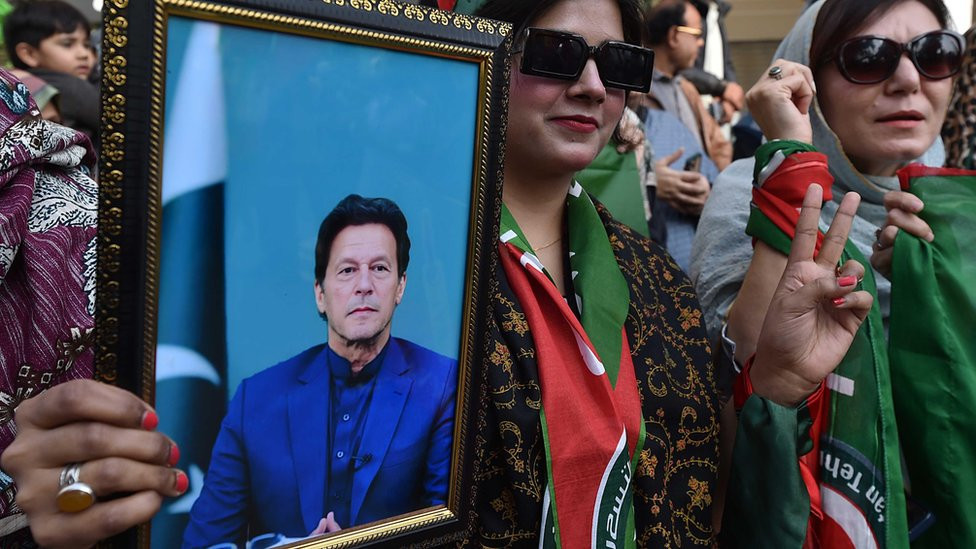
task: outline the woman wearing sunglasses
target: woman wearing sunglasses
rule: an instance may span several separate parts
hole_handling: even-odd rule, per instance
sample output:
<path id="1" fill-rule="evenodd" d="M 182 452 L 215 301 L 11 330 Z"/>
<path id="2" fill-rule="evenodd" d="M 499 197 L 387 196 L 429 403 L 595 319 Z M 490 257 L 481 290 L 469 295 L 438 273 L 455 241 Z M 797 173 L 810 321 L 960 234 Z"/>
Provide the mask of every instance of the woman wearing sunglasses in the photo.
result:
<path id="1" fill-rule="evenodd" d="M 780 379 L 777 388 L 765 395 L 779 404 L 799 407 L 800 415 L 815 422 L 811 437 L 779 439 L 786 446 L 769 445 L 770 455 L 805 455 L 798 467 L 788 468 L 793 480 L 780 478 L 772 497 L 791 499 L 795 507 L 774 498 L 769 504 L 782 523 L 792 514 L 794 544 L 817 539 L 823 547 L 869 538 L 902 548 L 931 525 L 933 510 L 936 524 L 920 539 L 948 546 L 973 546 L 976 539 L 946 536 L 953 529 L 971 536 L 975 530 L 956 503 L 961 494 L 956 486 L 937 494 L 932 471 L 948 466 L 940 448 L 923 448 L 903 442 L 917 437 L 904 430 L 903 405 L 911 390 L 897 370 L 889 369 L 886 333 L 890 313 L 892 249 L 898 231 L 932 242 L 932 229 L 917 215 L 925 205 L 915 196 L 901 191 L 895 171 L 913 161 L 940 167 L 945 159 L 939 134 L 962 57 L 962 37 L 948 29 L 948 15 L 941 0 L 824 0 L 805 12 L 777 50 L 778 58 L 747 95 L 750 110 L 769 141 L 751 160 L 734 163 L 719 177 L 699 224 L 693 251 L 692 273 L 714 338 L 720 332 L 725 353 L 745 364 L 752 354 L 776 283 L 781 277 L 801 191 L 813 180 L 834 192 L 822 207 L 825 221 L 837 210 L 842 193 L 853 190 L 862 196 L 843 257 L 873 268 L 856 285 L 875 294 L 877 303 L 845 360 L 830 377 Z M 735 501 L 749 472 L 736 463 L 733 470 L 725 532 L 751 533 L 745 539 L 769 541 L 768 518 L 739 511 L 747 502 Z M 869 483 L 855 483 L 856 477 L 876 479 Z M 902 420 L 902 432 L 896 426 L 896 410 Z M 905 454 L 908 470 L 903 472 L 901 454 Z"/>
<path id="2" fill-rule="evenodd" d="M 653 53 L 640 47 L 640 4 L 634 0 L 489 0 L 478 14 L 514 23 L 498 266 L 491 287 L 490 352 L 485 361 L 484 417 L 476 445 L 477 539 L 484 546 L 548 546 L 556 538 L 563 547 L 704 547 L 713 543 L 712 506 L 716 481 L 719 400 L 712 375 L 711 356 L 695 295 L 688 280 L 661 248 L 613 220 L 573 179 L 605 146 L 622 114 L 628 91 L 648 91 Z M 825 248 L 817 262 L 811 260 L 813 240 L 799 241 L 790 264 L 796 285 L 782 288 L 770 316 L 778 320 L 763 334 L 761 357 L 779 357 L 769 368 L 829 371 L 844 354 L 872 299 L 838 282 L 864 272 L 857 264 L 846 265 L 840 276 L 835 270 L 839 248 Z M 843 241 L 858 200 L 851 195 L 831 233 Z M 806 225 L 817 223 L 820 189 L 813 189 L 805 213 Z M 808 346 L 807 333 L 817 333 L 828 345 Z"/>

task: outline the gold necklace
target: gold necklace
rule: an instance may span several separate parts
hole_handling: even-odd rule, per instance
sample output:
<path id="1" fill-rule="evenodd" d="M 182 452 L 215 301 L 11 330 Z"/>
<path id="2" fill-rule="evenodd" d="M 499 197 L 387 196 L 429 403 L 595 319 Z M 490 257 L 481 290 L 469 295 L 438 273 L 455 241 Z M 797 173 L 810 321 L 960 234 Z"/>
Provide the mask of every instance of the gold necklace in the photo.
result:
<path id="1" fill-rule="evenodd" d="M 533 249 L 537 252 L 538 252 L 551 246 L 558 242 L 562 239 L 561 235 L 554 240 L 540 247 Z"/>

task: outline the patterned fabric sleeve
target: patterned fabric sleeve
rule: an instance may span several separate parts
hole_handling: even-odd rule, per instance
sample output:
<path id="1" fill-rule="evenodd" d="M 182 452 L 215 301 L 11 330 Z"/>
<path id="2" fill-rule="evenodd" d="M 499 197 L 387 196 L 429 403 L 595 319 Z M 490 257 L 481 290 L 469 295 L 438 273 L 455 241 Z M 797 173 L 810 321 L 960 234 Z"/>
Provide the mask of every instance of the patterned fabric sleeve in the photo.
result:
<path id="1" fill-rule="evenodd" d="M 97 186 L 89 174 L 96 158 L 87 137 L 75 131 L 41 119 L 24 85 L 0 69 L 0 452 L 7 447 L 14 437 L 13 410 L 23 401 L 54 385 L 75 378 L 92 378 L 95 294 Z M 6 482 L 0 497 L 0 536 L 24 526 L 23 518 L 14 501 L 15 486 Z"/>
<path id="2" fill-rule="evenodd" d="M 956 77 L 955 94 L 950 104 L 942 130 L 942 136 L 946 150 L 946 167 L 976 169 L 976 27 L 972 27 L 966 34 L 967 49 L 960 74 Z"/>

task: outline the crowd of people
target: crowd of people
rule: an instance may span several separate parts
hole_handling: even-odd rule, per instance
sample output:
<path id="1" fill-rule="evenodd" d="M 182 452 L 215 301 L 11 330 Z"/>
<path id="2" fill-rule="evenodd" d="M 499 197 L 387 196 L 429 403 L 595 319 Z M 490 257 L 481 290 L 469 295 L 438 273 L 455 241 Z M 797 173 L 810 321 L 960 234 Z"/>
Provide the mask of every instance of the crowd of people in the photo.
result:
<path id="1" fill-rule="evenodd" d="M 976 193 L 975 147 L 974 32 L 957 33 L 942 0 L 820 0 L 804 10 L 756 83 L 746 93 L 734 74 L 724 21 L 731 5 L 723 0 L 425 0 L 432 8 L 453 9 L 511 23 L 509 92 L 500 223 L 484 329 L 492 352 L 479 357 L 478 432 L 473 448 L 475 507 L 464 547 L 976 547 L 976 334 L 965 320 L 976 316 L 972 216 Z M 153 517 L 163 501 L 189 489 L 176 442 L 157 430 L 156 411 L 127 391 L 91 381 L 97 186 L 92 178 L 99 92 L 89 79 L 96 64 L 87 20 L 62 1 L 38 0 L 17 5 L 5 18 L 4 39 L 14 70 L 0 72 L 0 320 L 1 535 L 7 546 L 85 547 Z M 390 318 L 403 293 L 409 246 L 402 212 L 382 200 L 351 196 L 343 202 L 378 204 L 391 216 L 341 222 L 316 250 L 316 300 L 323 316 L 336 313 L 332 267 L 346 245 L 353 256 L 341 270 L 349 288 L 390 302 L 378 329 L 351 340 L 333 315 L 327 344 L 259 374 L 285 385 L 284 371 L 330 372 L 343 391 L 327 403 L 358 402 L 350 425 L 365 424 L 380 375 L 418 345 L 390 337 Z M 298 538 L 354 525 L 361 505 L 368 520 L 404 511 L 390 496 L 410 491 L 421 505 L 444 503 L 452 412 L 443 380 L 456 377 L 456 364 L 437 354 L 442 375 L 414 383 L 438 393 L 406 406 L 431 429 L 404 438 L 439 439 L 436 468 L 421 448 L 397 487 L 358 504 L 340 494 L 326 507 L 322 489 L 296 503 L 301 488 L 250 476 L 279 534 Z M 243 443 L 246 431 L 264 430 L 289 411 L 272 394 L 246 403 L 243 383 L 224 426 L 202 500 L 184 544 L 188 547 L 244 542 L 255 496 L 239 488 L 248 471 L 292 467 Z M 620 182 L 644 206 L 645 216 L 621 221 L 615 209 L 587 190 L 587 169 L 606 153 L 638 168 Z M 302 462 L 352 487 L 351 470 L 382 458 L 381 452 L 324 458 Z M 762 145 L 732 147 L 730 126 L 740 120 L 762 131 Z M 363 252 L 361 243 L 373 239 L 389 250 L 380 261 Z M 341 422 L 328 436 L 356 438 Z"/>

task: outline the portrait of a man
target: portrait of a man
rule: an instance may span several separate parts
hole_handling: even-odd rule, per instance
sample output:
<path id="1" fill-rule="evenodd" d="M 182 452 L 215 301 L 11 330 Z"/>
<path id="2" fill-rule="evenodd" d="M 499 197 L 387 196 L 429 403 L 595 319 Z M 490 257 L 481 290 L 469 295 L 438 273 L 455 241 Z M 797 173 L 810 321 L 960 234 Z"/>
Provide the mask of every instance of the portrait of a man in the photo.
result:
<path id="1" fill-rule="evenodd" d="M 196 547 L 225 542 L 238 543 L 265 532 L 301 536 L 353 526 L 444 503 L 447 499 L 457 383 L 457 362 L 417 344 L 391 336 L 394 314 L 406 291 L 410 246 L 406 218 L 394 201 L 350 195 L 340 201 L 321 223 L 315 248 L 314 304 L 327 324 L 327 341 L 245 379 L 239 386 L 222 423 L 200 496 L 193 506 L 183 546 Z"/>

